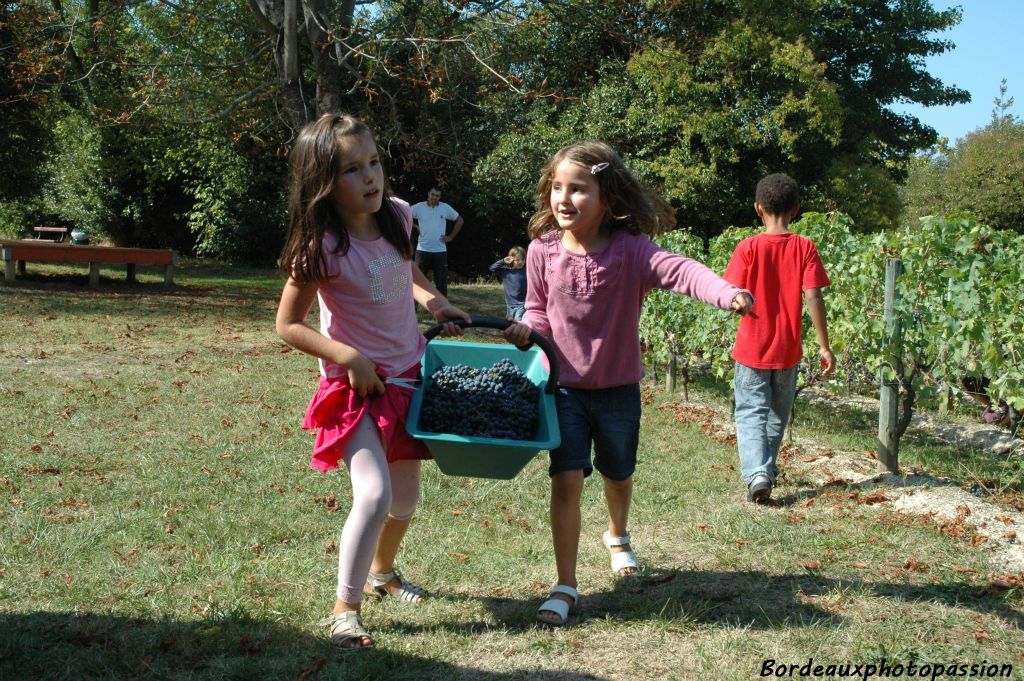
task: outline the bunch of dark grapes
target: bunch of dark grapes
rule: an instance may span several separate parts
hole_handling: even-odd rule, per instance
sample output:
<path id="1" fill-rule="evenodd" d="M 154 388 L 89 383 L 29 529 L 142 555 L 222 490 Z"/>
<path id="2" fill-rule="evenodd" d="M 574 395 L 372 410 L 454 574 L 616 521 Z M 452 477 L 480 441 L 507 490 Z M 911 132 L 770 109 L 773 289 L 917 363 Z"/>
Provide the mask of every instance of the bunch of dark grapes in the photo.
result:
<path id="1" fill-rule="evenodd" d="M 432 374 L 425 392 L 421 414 L 420 426 L 423 431 L 500 439 L 533 440 L 536 431 L 538 415 L 539 389 L 509 359 L 503 359 L 489 367 L 480 369 L 459 364 L 442 366 Z"/>

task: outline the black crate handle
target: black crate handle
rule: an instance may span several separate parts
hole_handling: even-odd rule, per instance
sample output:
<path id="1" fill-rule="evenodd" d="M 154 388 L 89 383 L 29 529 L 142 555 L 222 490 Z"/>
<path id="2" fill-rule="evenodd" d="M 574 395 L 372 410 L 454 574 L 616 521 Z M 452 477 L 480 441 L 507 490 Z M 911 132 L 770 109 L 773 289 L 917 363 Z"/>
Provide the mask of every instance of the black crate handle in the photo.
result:
<path id="1" fill-rule="evenodd" d="M 531 329 L 530 342 L 540 347 L 547 357 L 549 364 L 549 376 L 545 390 L 548 394 L 553 394 L 558 382 L 559 370 L 558 360 L 553 345 L 545 338 Z M 463 328 L 475 327 L 496 329 L 503 331 L 516 322 L 496 317 L 472 315 L 470 324 L 461 318 L 455 318 L 448 320 Z M 424 335 L 428 342 L 440 333 L 443 327 L 443 323 L 438 323 L 424 331 Z M 529 345 L 519 348 L 523 350 L 528 349 Z"/>

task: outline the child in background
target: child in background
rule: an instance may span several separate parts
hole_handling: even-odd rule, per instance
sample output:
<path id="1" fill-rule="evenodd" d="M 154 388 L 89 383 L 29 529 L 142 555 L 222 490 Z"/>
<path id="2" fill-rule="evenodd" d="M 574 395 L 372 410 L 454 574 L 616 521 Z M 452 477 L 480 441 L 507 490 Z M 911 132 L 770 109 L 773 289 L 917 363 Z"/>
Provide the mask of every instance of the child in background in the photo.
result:
<path id="1" fill-rule="evenodd" d="M 420 460 L 431 457 L 421 442 L 411 439 L 404 427 L 411 395 L 407 388 L 387 383 L 387 377 L 416 378 L 425 341 L 416 321 L 413 299 L 428 309 L 438 321 L 469 315 L 449 304 L 412 262 L 411 213 L 408 204 L 391 196 L 372 133 L 365 124 L 348 115 L 326 114 L 300 131 L 291 155 L 289 233 L 278 265 L 287 279 L 277 312 L 276 331 L 291 346 L 319 358 L 320 385 L 306 412 L 302 428 L 317 430 L 311 466 L 326 473 L 343 460 L 351 476 L 353 501 L 340 536 L 336 603 L 329 621 L 332 642 L 343 648 L 362 648 L 374 645 L 360 618 L 363 592 L 415 602 L 422 602 L 423 590 L 405 581 L 394 568 L 394 560 L 419 498 Z M 305 321 L 315 299 L 319 304 L 320 330 Z M 445 324 L 444 334 L 462 333 L 454 324 Z"/>
<path id="2" fill-rule="evenodd" d="M 835 358 L 830 348 L 821 289 L 830 283 L 814 243 L 810 239 L 791 233 L 787 227 L 799 212 L 799 191 L 795 181 L 785 174 L 773 174 L 761 179 L 756 188 L 754 208 L 766 227 L 764 232 L 741 241 L 736 247 L 724 275 L 727 280 L 752 292 L 757 302 L 750 314 L 740 321 L 733 352 L 736 363 L 734 382 L 736 432 L 742 478 L 747 486 L 747 499 L 756 503 L 768 502 L 778 474 L 776 461 L 795 395 L 798 365 L 802 355 L 802 296 L 816 333 L 824 376 L 831 374 L 835 366 Z"/>
<path id="3" fill-rule="evenodd" d="M 982 415 L 983 420 L 989 425 L 1009 427 L 1010 431 L 1016 433 L 1018 424 L 1021 420 L 1021 414 L 1014 406 L 1003 399 L 999 399 L 997 405 L 993 406 L 992 401 L 988 394 L 988 388 L 991 380 L 985 376 L 977 377 L 969 375 L 963 375 L 960 381 L 960 386 L 968 396 L 982 404 L 984 408 Z"/>
<path id="4" fill-rule="evenodd" d="M 662 250 L 646 236 L 674 226 L 674 217 L 661 199 L 641 186 L 611 147 L 601 142 L 585 142 L 560 149 L 544 166 L 536 193 L 537 211 L 530 222 L 527 267 L 529 282 L 524 319 L 503 332 L 511 343 L 526 345 L 531 329 L 554 340 L 561 369 L 556 404 L 562 444 L 550 452 L 551 500 L 550 516 L 558 582 L 539 610 L 537 620 L 552 626 L 563 626 L 578 598 L 576 570 L 581 524 L 580 500 L 585 479 L 595 466 L 602 475 L 609 519 L 602 541 L 610 553 L 612 571 L 620 575 L 634 574 L 639 567 L 627 529 L 639 437 L 643 367 L 639 335 L 639 319 L 645 295 L 654 288 L 665 288 L 744 315 L 752 303 L 748 293 L 728 283 L 698 261 Z"/>
<path id="5" fill-rule="evenodd" d="M 506 257 L 495 262 L 490 268 L 502 281 L 506 305 L 506 312 L 508 320 L 517 321 L 521 320 L 525 311 L 525 302 L 527 290 L 527 280 L 525 267 L 526 259 L 526 250 L 519 246 L 513 246 Z"/>

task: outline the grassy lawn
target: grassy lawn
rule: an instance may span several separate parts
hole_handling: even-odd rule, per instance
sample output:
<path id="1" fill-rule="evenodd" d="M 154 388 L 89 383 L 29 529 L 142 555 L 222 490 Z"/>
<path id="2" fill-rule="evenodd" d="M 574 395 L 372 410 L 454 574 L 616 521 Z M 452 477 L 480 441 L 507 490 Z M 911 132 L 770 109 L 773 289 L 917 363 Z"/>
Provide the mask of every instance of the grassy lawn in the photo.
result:
<path id="1" fill-rule="evenodd" d="M 0 349 L 0 679 L 662 679 L 744 679 L 757 677 L 766 658 L 782 664 L 858 664 L 991 663 L 1024 665 L 1022 590 L 991 588 L 984 554 L 927 523 L 896 516 L 838 487 L 791 495 L 791 502 L 771 509 L 745 503 L 734 466 L 735 448 L 675 419 L 671 405 L 680 398 L 648 384 L 632 528 L 645 573 L 625 581 L 612 577 L 600 537 L 607 516 L 596 479 L 586 485 L 579 571 L 582 600 L 567 629 L 552 631 L 535 625 L 532 616 L 554 577 L 547 511 L 546 456 L 539 456 L 511 482 L 449 477 L 426 464 L 422 502 L 400 558 L 405 574 L 433 595 L 423 606 L 368 600 L 363 616 L 379 647 L 373 651 L 338 653 L 316 623 L 333 605 L 337 536 L 348 506 L 348 477 L 338 472 L 323 477 L 308 467 L 311 436 L 298 427 L 317 375 L 313 359 L 285 347 L 272 331 L 280 282 L 274 272 L 187 264 L 176 272 L 177 287 L 163 289 L 161 272 L 139 267 L 139 286 L 125 285 L 122 272 L 106 272 L 99 291 L 85 288 L 86 275 L 70 267 L 33 265 L 26 279 L 0 289 L 4 316 Z M 962 479 L 1001 476 L 1006 488 L 1020 490 L 1020 466 L 952 464 L 960 455 L 930 443 L 904 451 L 917 464 L 960 470 Z M 806 421 L 827 446 L 861 447 L 874 431 L 854 417 Z M 451 300 L 474 313 L 503 314 L 499 285 L 453 286 Z M 723 400 L 709 387 L 700 399 Z"/>

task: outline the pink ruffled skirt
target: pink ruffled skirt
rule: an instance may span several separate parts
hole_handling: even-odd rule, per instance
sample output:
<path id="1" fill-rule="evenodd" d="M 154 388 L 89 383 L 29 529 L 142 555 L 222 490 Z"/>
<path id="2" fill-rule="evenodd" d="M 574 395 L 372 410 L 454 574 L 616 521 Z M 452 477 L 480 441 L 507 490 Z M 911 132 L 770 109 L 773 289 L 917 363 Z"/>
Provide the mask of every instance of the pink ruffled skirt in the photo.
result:
<path id="1" fill-rule="evenodd" d="M 317 431 L 310 466 L 324 472 L 337 468 L 347 441 L 364 414 L 373 419 L 380 429 L 388 463 L 405 459 L 432 459 L 425 445 L 408 434 L 405 425 L 412 394 L 410 389 L 385 383 L 386 393 L 363 398 L 352 389 L 346 376 L 331 378 L 321 376 L 318 388 L 307 409 L 302 424 L 303 429 Z M 418 378 L 418 365 L 401 374 L 400 378 Z"/>

